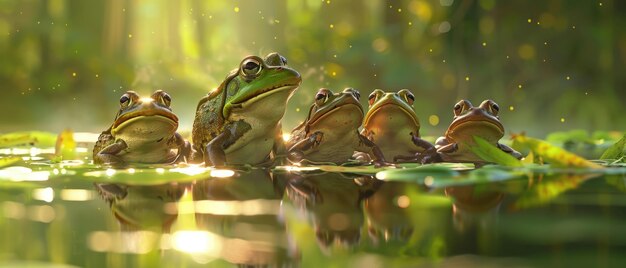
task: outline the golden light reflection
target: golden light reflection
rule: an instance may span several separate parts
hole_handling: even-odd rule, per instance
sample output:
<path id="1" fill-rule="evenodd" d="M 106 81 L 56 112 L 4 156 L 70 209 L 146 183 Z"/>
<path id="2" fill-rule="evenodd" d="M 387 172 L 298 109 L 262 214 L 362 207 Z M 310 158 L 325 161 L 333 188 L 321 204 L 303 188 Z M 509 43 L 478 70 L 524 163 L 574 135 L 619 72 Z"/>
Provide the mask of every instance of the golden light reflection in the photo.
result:
<path id="1" fill-rule="evenodd" d="M 62 189 L 60 192 L 60 197 L 62 200 L 69 201 L 85 201 L 93 199 L 94 195 L 92 191 L 88 190 L 80 189 Z"/>
<path id="2" fill-rule="evenodd" d="M 28 208 L 28 218 L 31 220 L 46 223 L 52 222 L 56 217 L 56 214 L 55 209 L 48 205 L 44 205 L 42 206 L 32 206 Z"/>
<path id="3" fill-rule="evenodd" d="M 283 133 L 282 135 L 282 139 L 285 141 L 287 141 L 291 138 L 291 134 L 289 133 Z"/>
<path id="4" fill-rule="evenodd" d="M 158 234 L 153 232 L 147 231 L 125 232 L 114 232 L 96 231 L 89 234 L 87 238 L 87 245 L 92 251 L 99 252 L 111 252 L 120 253 L 141 254 L 145 254 L 157 248 L 159 240 Z"/>
<path id="5" fill-rule="evenodd" d="M 226 169 L 212 169 L 210 172 L 210 176 L 213 177 L 222 178 L 226 178 L 231 177 L 235 175 L 235 171 Z"/>
<path id="6" fill-rule="evenodd" d="M 402 195 L 398 197 L 396 201 L 397 202 L 397 206 L 401 208 L 407 208 L 410 204 L 410 199 L 409 197 L 405 195 Z"/>
<path id="7" fill-rule="evenodd" d="M 48 180 L 50 173 L 49 171 L 37 171 L 33 172 L 30 168 L 19 166 L 15 166 L 9 167 L 0 170 L 0 178 L 4 178 L 11 181 L 44 181 Z"/>
<path id="8" fill-rule="evenodd" d="M 183 252 L 190 253 L 201 253 L 213 255 L 219 255 L 221 251 L 222 246 L 222 242 L 220 237 L 211 233 L 204 231 L 178 231 L 173 233 L 171 237 L 171 246 L 175 249 Z"/>
<path id="9" fill-rule="evenodd" d="M 153 102 L 153 99 L 149 97 L 144 97 L 140 98 L 140 101 L 143 103 L 149 103 Z"/>
<path id="10" fill-rule="evenodd" d="M 110 177 L 111 176 L 112 176 L 117 172 L 115 171 L 117 170 L 113 169 L 110 168 L 106 170 L 105 173 L 106 175 Z"/>
<path id="11" fill-rule="evenodd" d="M 430 186 L 433 185 L 434 181 L 434 177 L 430 176 L 426 176 L 424 179 L 424 183 L 426 186 Z"/>
<path id="12" fill-rule="evenodd" d="M 207 171 L 208 169 L 203 167 L 200 165 L 190 165 L 187 167 L 180 167 L 168 170 L 171 172 L 175 172 L 184 174 L 192 176 L 195 175 L 201 174 Z"/>
<path id="13" fill-rule="evenodd" d="M 54 199 L 54 192 L 52 188 L 50 187 L 45 188 L 33 189 L 32 195 L 35 200 L 39 200 L 47 202 L 52 202 Z"/>
<path id="14" fill-rule="evenodd" d="M 176 215 L 193 213 L 219 215 L 275 215 L 279 213 L 280 209 L 280 201 L 276 200 L 272 200 L 256 199 L 257 200 L 233 201 L 204 200 L 188 202 L 167 203 L 164 207 L 164 211 L 169 214 Z"/>
<path id="15" fill-rule="evenodd" d="M 26 210 L 25 206 L 21 203 L 8 201 L 4 201 L 6 202 L 3 202 L 2 209 L 6 218 L 17 219 L 23 219 L 26 213 Z"/>

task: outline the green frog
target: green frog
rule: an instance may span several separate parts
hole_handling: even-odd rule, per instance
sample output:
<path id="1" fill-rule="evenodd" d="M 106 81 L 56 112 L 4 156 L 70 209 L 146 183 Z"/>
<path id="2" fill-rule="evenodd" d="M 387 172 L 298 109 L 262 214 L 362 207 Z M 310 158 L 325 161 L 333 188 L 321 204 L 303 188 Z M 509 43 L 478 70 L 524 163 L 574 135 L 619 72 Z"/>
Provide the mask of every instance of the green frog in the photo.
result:
<path id="1" fill-rule="evenodd" d="M 307 119 L 293 130 L 291 137 L 287 142 L 288 157 L 291 162 L 299 163 L 304 160 L 309 163 L 316 164 L 329 163 L 342 164 L 348 161 L 355 151 L 364 152 L 372 155 L 376 165 L 385 165 L 386 161 L 382 152 L 376 144 L 359 133 L 358 129 L 362 122 L 364 115 L 363 109 L 359 101 L 360 95 L 358 90 L 349 87 L 336 94 L 326 88 L 321 88 L 315 96 L 315 100 L 310 109 Z"/>
<path id="2" fill-rule="evenodd" d="M 430 143 L 420 138 L 419 132 L 420 128 L 420 122 L 413 108 L 415 97 L 409 90 L 403 89 L 397 92 L 385 92 L 379 89 L 375 89 L 369 96 L 369 109 L 365 116 L 363 123 L 363 127 L 361 134 L 377 144 L 385 155 L 389 157 L 393 156 L 395 162 L 407 158 L 414 158 L 414 155 L 429 150 L 434 150 L 434 146 Z M 404 156 L 410 154 L 412 156 Z"/>
<path id="3" fill-rule="evenodd" d="M 93 155 L 94 163 L 98 164 L 121 165 L 132 163 L 144 163 L 148 164 L 163 163 L 167 164 L 182 161 L 188 156 L 191 148 L 188 142 L 183 139 L 181 135 L 176 132 L 178 125 L 178 118 L 172 111 L 170 107 L 171 99 L 170 95 L 161 90 L 157 90 L 148 98 L 142 98 L 133 91 L 128 91 L 120 97 L 120 108 L 112 125 L 106 130 L 101 133 L 93 149 Z"/>
<path id="4" fill-rule="evenodd" d="M 199 162 L 203 160 L 206 166 L 243 165 L 264 165 L 271 164 L 277 156 L 284 155 L 285 151 L 282 135 L 281 120 L 285 113 L 287 101 L 299 86 L 302 78 L 298 72 L 288 67 L 286 59 L 277 53 L 270 53 L 265 59 L 255 56 L 249 56 L 243 59 L 238 68 L 232 71 L 215 91 L 211 92 L 198 103 L 192 133 L 192 137 L 194 149 L 194 161 Z"/>
<path id="5" fill-rule="evenodd" d="M 504 135 L 504 128 L 500 120 L 498 115 L 500 108 L 493 100 L 484 100 L 478 107 L 474 107 L 468 100 L 460 100 L 454 107 L 454 119 L 443 136 L 438 138 L 435 144 L 436 153 L 432 154 L 427 154 L 423 157 L 422 162 L 467 162 L 479 164 L 485 164 L 484 160 L 472 152 L 469 147 L 475 145 L 474 136 L 478 136 L 495 145 L 504 152 L 513 156 L 519 160 L 523 156 L 518 152 L 508 146 L 499 143 L 499 141 Z"/>

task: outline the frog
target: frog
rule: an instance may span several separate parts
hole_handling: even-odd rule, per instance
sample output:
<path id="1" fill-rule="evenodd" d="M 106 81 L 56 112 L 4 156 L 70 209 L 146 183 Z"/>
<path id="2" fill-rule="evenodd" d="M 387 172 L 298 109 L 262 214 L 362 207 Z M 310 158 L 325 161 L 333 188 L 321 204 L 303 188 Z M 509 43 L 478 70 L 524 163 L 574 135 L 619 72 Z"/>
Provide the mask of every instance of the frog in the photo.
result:
<path id="1" fill-rule="evenodd" d="M 301 75 L 295 70 L 288 67 L 286 57 L 274 52 L 269 54 L 263 59 L 257 56 L 247 56 L 240 62 L 239 67 L 231 71 L 217 89 L 212 91 L 200 100 L 197 106 L 192 131 L 193 153 L 192 162 L 203 162 L 205 166 L 238 166 L 242 165 L 271 166 L 277 159 L 286 154 L 286 150 L 282 138 L 282 126 L 281 122 L 286 110 L 287 102 L 301 83 Z"/>
<path id="2" fill-rule="evenodd" d="M 150 97 L 142 98 L 134 91 L 127 91 L 120 97 L 120 107 L 111 126 L 101 133 L 93 149 L 93 159 L 95 164 L 101 164 L 117 166 L 122 166 L 135 163 L 144 164 L 171 164 L 185 161 L 191 149 L 189 142 L 176 132 L 179 120 L 170 107 L 172 99 L 170 95 L 162 90 L 156 90 Z"/>
<path id="3" fill-rule="evenodd" d="M 436 152 L 424 155 L 420 161 L 424 163 L 433 162 L 458 162 L 473 163 L 479 165 L 487 164 L 487 162 L 472 152 L 470 147 L 475 145 L 474 135 L 479 137 L 496 146 L 501 150 L 517 159 L 521 159 L 522 155 L 518 152 L 510 147 L 498 142 L 504 135 L 505 131 L 498 114 L 500 109 L 499 105 L 492 100 L 488 99 L 482 102 L 478 107 L 474 107 L 469 100 L 461 100 L 455 104 L 453 110 L 454 116 L 452 121 L 444 135 L 438 138 L 435 143 Z"/>
<path id="4" fill-rule="evenodd" d="M 393 157 L 394 162 L 397 162 L 413 158 L 417 154 L 434 150 L 434 145 L 420 138 L 420 122 L 418 117 L 413 108 L 415 100 L 415 96 L 409 89 L 402 89 L 397 92 L 386 92 L 380 89 L 375 89 L 368 97 L 369 108 L 363 121 L 361 134 L 377 144 L 385 156 Z"/>
<path id="5" fill-rule="evenodd" d="M 380 148 L 373 142 L 358 132 L 364 117 L 363 108 L 359 101 L 361 92 L 353 88 L 345 88 L 342 92 L 336 93 L 327 88 L 320 88 L 316 94 L 314 102 L 311 106 L 306 120 L 293 129 L 290 138 L 286 143 L 288 150 L 288 158 L 292 163 L 325 164 L 334 164 L 339 165 L 348 163 L 355 151 L 368 153 L 373 156 L 375 165 L 388 165 Z"/>

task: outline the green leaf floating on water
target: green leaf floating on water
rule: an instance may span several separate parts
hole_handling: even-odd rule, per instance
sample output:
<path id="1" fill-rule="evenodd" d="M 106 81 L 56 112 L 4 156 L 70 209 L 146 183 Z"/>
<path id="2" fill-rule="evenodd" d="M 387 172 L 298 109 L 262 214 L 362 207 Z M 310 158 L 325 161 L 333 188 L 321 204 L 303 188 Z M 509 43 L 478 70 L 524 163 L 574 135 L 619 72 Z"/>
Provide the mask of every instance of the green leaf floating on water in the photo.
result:
<path id="1" fill-rule="evenodd" d="M 577 155 L 567 151 L 559 147 L 553 145 L 545 141 L 520 135 L 513 136 L 514 143 L 519 146 L 529 148 L 534 154 L 534 155 L 542 158 L 554 167 L 575 168 L 583 168 L 600 169 L 605 167 L 589 161 Z"/>
<path id="2" fill-rule="evenodd" d="M 459 172 L 448 167 L 434 164 L 436 165 L 426 165 L 416 168 L 396 169 L 392 169 L 380 172 L 376 174 L 376 178 L 387 181 L 401 181 L 422 184 L 433 188 L 476 184 L 483 183 L 488 183 L 509 180 L 524 177 L 526 172 L 511 170 L 507 168 L 496 166 L 488 166 L 465 173 Z"/>
<path id="3" fill-rule="evenodd" d="M 491 163 L 496 163 L 503 166 L 514 167 L 519 167 L 523 166 L 522 162 L 514 157 L 504 152 L 496 146 L 491 144 L 482 138 L 477 136 L 473 136 L 476 145 L 472 145 L 469 147 L 472 152 L 484 160 Z"/>
<path id="4" fill-rule="evenodd" d="M 626 133 L 621 139 L 611 146 L 604 152 L 600 158 L 601 159 L 619 159 L 623 157 L 624 155 L 624 150 L 626 146 Z"/>
<path id="5" fill-rule="evenodd" d="M 10 147 L 24 145 L 32 145 L 40 147 L 51 147 L 55 146 L 57 138 L 56 134 L 48 132 L 36 131 L 28 131 L 24 132 L 14 132 L 0 135 L 0 147 Z"/>

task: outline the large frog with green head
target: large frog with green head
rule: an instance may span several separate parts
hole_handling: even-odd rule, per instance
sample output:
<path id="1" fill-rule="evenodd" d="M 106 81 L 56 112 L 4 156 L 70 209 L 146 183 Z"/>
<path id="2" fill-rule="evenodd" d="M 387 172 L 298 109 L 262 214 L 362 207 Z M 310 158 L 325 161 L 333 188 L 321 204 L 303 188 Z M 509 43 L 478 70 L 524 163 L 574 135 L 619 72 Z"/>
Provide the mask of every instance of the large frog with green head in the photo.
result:
<path id="1" fill-rule="evenodd" d="M 377 165 L 387 165 L 386 161 L 379 147 L 374 143 L 359 133 L 358 129 L 361 125 L 364 115 L 363 109 L 359 101 L 360 93 L 356 89 L 346 88 L 343 92 L 335 93 L 328 89 L 322 87 L 315 96 L 315 100 L 310 109 L 307 119 L 293 130 L 291 137 L 287 144 L 289 161 L 298 163 L 303 161 L 314 164 L 332 163 L 341 164 L 348 162 L 355 151 L 362 152 L 372 155 Z"/>
<path id="2" fill-rule="evenodd" d="M 178 125 L 178 118 L 170 109 L 171 98 L 167 93 L 161 90 L 157 90 L 148 98 L 142 98 L 133 91 L 126 92 L 120 99 L 120 108 L 112 125 L 106 130 L 101 133 L 93 149 L 94 164 L 125 165 L 131 163 L 144 163 L 148 164 L 163 163 L 172 163 L 184 160 L 190 152 L 190 145 L 176 132 Z"/>
<path id="3" fill-rule="evenodd" d="M 284 115 L 287 101 L 300 84 L 301 80 L 300 74 L 294 70 L 286 66 L 286 59 L 277 53 L 271 53 L 263 59 L 256 56 L 249 56 L 243 59 L 238 68 L 231 72 L 216 90 L 211 92 L 199 102 L 194 120 L 192 136 L 195 151 L 193 159 L 197 161 L 203 160 L 206 166 L 241 165 L 249 164 L 254 165 L 271 164 L 273 158 L 284 153 L 284 144 L 282 140 L 281 120 Z"/>

